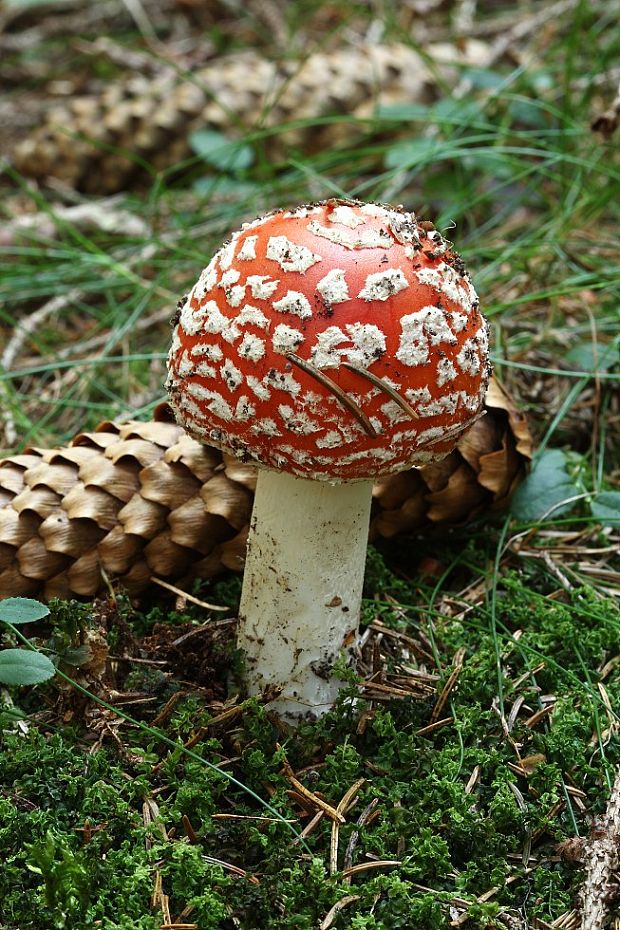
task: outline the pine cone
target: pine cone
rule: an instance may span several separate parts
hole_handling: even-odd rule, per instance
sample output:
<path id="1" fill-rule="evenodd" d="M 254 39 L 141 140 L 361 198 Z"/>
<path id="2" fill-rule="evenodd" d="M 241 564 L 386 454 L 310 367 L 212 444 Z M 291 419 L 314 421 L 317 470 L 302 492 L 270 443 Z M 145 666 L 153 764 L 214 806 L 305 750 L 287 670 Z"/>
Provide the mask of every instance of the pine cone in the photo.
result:
<path id="1" fill-rule="evenodd" d="M 35 448 L 0 461 L 0 596 L 92 597 L 109 581 L 135 595 L 147 588 L 154 577 L 187 585 L 193 577 L 212 578 L 228 569 L 241 571 L 256 476 L 255 469 L 189 438 L 173 420 L 169 406 L 163 404 L 153 422 L 103 423 L 93 432 L 79 434 L 68 447 L 46 450 Z M 523 475 L 533 448 L 527 426 L 497 382 L 492 380 L 487 397 L 485 417 L 475 423 L 453 452 L 442 463 L 386 477 L 375 485 L 371 537 L 390 537 L 437 524 L 461 523 L 481 512 L 503 507 Z"/>
<path id="2" fill-rule="evenodd" d="M 409 46 L 394 43 L 369 47 L 342 46 L 333 51 L 312 53 L 301 65 L 293 61 L 277 64 L 248 51 L 227 56 L 194 73 L 191 80 L 180 81 L 176 74 L 166 74 L 155 79 L 139 76 L 112 84 L 101 96 L 75 97 L 68 106 L 51 107 L 42 125 L 16 147 L 13 158 L 17 170 L 38 180 L 53 176 L 76 188 L 93 193 L 111 193 L 125 188 L 144 172 L 144 161 L 161 172 L 191 156 L 189 137 L 194 130 L 207 127 L 225 132 L 231 127 L 251 128 L 260 117 L 262 126 L 278 126 L 294 120 L 312 120 L 322 116 L 344 113 L 362 118 L 369 116 L 378 104 L 423 102 L 439 80 L 455 82 L 459 64 L 483 66 L 489 53 L 488 46 L 470 39 L 462 48 L 447 44 L 428 46 L 426 59 Z M 351 134 L 351 123 L 321 127 L 311 126 L 286 132 L 286 142 L 314 150 L 337 141 L 337 132 Z M 278 141 L 275 135 L 266 140 L 273 158 Z"/>

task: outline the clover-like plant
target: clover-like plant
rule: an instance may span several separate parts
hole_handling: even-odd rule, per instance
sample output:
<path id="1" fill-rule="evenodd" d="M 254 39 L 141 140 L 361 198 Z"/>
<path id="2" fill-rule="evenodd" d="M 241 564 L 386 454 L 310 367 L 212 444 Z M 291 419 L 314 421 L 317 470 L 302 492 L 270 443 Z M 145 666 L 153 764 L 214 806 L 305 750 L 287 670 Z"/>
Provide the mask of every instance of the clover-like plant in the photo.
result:
<path id="1" fill-rule="evenodd" d="M 11 686 L 19 686 L 39 684 L 53 677 L 57 671 L 51 660 L 32 646 L 28 648 L 7 648 L 0 651 L 0 683 Z M 29 647 L 29 640 L 16 628 L 22 625 L 35 622 L 49 615 L 49 608 L 35 599 L 20 597 L 0 599 L 0 622 L 10 629 L 25 645 Z"/>

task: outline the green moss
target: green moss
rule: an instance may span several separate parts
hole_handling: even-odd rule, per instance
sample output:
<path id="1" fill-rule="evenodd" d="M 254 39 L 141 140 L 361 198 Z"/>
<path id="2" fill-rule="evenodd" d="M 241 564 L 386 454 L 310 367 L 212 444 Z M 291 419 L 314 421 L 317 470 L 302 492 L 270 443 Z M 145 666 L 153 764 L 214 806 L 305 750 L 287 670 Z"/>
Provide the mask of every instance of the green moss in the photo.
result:
<path id="1" fill-rule="evenodd" d="M 334 917 L 333 928 L 445 928 L 467 903 L 470 928 L 499 927 L 504 914 L 520 912 L 550 923 L 571 908 L 582 876 L 578 865 L 558 859 L 555 843 L 589 829 L 589 817 L 603 808 L 612 767 L 618 762 L 619 747 L 602 737 L 607 719 L 597 686 L 597 668 L 620 651 L 620 613 L 616 605 L 588 589 L 577 589 L 552 600 L 538 593 L 529 575 L 505 574 L 498 587 L 495 628 L 488 600 L 458 619 L 422 613 L 433 597 L 412 583 L 406 591 L 378 554 L 372 554 L 376 582 L 422 610 L 410 631 L 433 635 L 440 669 L 438 693 L 448 680 L 456 650 L 465 647 L 464 665 L 442 713 L 453 722 L 434 731 L 417 732 L 429 723 L 435 698 L 395 700 L 371 707 L 363 729 L 357 725 L 363 706 L 344 699 L 324 719 L 283 735 L 256 699 L 246 700 L 231 729 L 208 731 L 194 747 L 195 759 L 165 748 L 156 735 L 126 725 L 117 732 L 129 753 L 120 756 L 115 745 L 89 753 L 80 728 L 47 731 L 31 725 L 27 734 L 3 733 L 0 757 L 0 841 L 7 863 L 0 882 L 8 930 L 91 926 L 152 929 L 162 922 L 149 904 L 158 872 L 173 915 L 185 911 L 200 928 L 315 929 L 335 904 L 354 894 Z M 355 804 L 339 831 L 337 866 L 396 860 L 400 865 L 364 869 L 345 884 L 340 871 L 329 875 L 331 823 L 325 816 L 301 845 L 292 844 L 290 830 L 226 777 L 228 771 L 301 830 L 310 818 L 294 799 L 282 765 L 287 759 L 309 788 L 335 807 L 353 783 L 361 781 Z M 168 736 L 183 742 L 212 719 L 214 713 L 198 692 L 178 700 L 165 725 Z M 620 696 L 620 672 L 612 665 L 604 681 L 610 698 Z M 154 715 L 177 685 L 168 678 L 168 689 L 151 688 Z M 570 782 L 585 793 L 585 811 L 572 805 L 565 785 Z M 530 723 L 545 693 L 555 697 L 553 711 Z M 503 720 L 520 697 L 524 700 L 507 736 Z M 144 804 L 155 800 L 159 814 L 152 824 L 144 820 Z M 355 822 L 370 805 L 377 813 L 360 827 Z M 526 777 L 517 766 L 527 756 L 534 760 Z M 404 625 L 402 610 L 382 619 Z M 146 688 L 147 680 L 133 672 L 129 680 Z M 201 763 L 200 758 L 224 766 L 219 771 Z"/>

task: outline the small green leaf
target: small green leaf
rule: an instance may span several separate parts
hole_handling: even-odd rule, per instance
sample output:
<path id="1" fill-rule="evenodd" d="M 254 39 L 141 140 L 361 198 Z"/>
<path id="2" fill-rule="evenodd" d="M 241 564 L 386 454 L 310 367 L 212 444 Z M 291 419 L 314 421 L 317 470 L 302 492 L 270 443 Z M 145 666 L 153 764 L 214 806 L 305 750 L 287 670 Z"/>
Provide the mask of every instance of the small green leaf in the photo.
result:
<path id="1" fill-rule="evenodd" d="M 56 670 L 51 660 L 39 652 L 23 649 L 12 648 L 0 651 L 0 682 L 7 685 L 31 685 L 41 683 L 54 676 Z"/>
<path id="2" fill-rule="evenodd" d="M 403 169 L 424 164 L 431 161 L 442 146 L 440 142 L 436 139 L 422 137 L 393 145 L 387 152 L 385 158 L 385 164 L 387 168 Z"/>
<path id="3" fill-rule="evenodd" d="M 405 122 L 409 123 L 417 121 L 421 121 L 428 122 L 430 109 L 427 105 L 406 103 L 383 104 L 379 103 L 376 110 L 376 117 L 384 120 Z"/>
<path id="4" fill-rule="evenodd" d="M 554 518 L 570 509 L 571 503 L 562 503 L 578 494 L 577 486 L 567 471 L 567 458 L 565 453 L 558 449 L 549 449 L 544 451 L 536 461 L 532 471 L 514 495 L 511 506 L 511 512 L 514 517 L 524 522 L 535 522 L 542 519 L 548 514 Z"/>
<path id="5" fill-rule="evenodd" d="M 215 176 L 197 178 L 192 185 L 194 192 L 201 196 L 212 196 L 216 191 L 219 196 L 254 197 L 260 189 L 260 185 L 254 183 L 237 177 L 231 177 L 224 175 L 213 175 Z"/>
<path id="6" fill-rule="evenodd" d="M 620 347 L 617 342 L 605 343 L 595 343 L 591 341 L 584 341 L 571 348 L 564 358 L 571 367 L 577 370 L 594 373 L 608 370 L 620 361 Z"/>
<path id="7" fill-rule="evenodd" d="M 143 747 L 135 746 L 128 746 L 126 750 L 146 762 L 153 764 L 157 763 L 161 757 L 156 753 L 150 752 Z"/>
<path id="8" fill-rule="evenodd" d="M 469 82 L 475 89 L 494 90 L 501 87 L 506 81 L 505 75 L 487 68 L 476 68 L 472 67 L 466 69 L 462 72 L 461 79 Z"/>
<path id="9" fill-rule="evenodd" d="M 250 145 L 241 142 L 229 139 L 221 133 L 210 129 L 200 129 L 190 135 L 190 144 L 194 152 L 210 165 L 225 173 L 235 173 L 247 168 L 253 163 L 254 154 Z"/>
<path id="10" fill-rule="evenodd" d="M 43 618 L 49 614 L 49 610 L 47 606 L 34 599 L 22 597 L 13 597 L 0 600 L 0 621 L 16 625 L 24 624 L 34 622 Z"/>
<path id="11" fill-rule="evenodd" d="M 616 527 L 620 527 L 620 491 L 605 491 L 598 494 L 593 500 L 591 506 L 592 515 L 601 523 L 606 526 Z"/>
<path id="12" fill-rule="evenodd" d="M 88 662 L 92 659 L 92 650 L 86 643 L 77 647 L 71 647 L 59 654 L 59 659 L 70 665 L 78 667 Z"/>
<path id="13" fill-rule="evenodd" d="M 537 129 L 542 129 L 548 126 L 549 122 L 549 117 L 547 112 L 540 106 L 536 100 L 521 96 L 518 96 L 508 102 L 508 112 L 513 123 L 519 123 L 525 126 Z"/>
<path id="14" fill-rule="evenodd" d="M 483 111 L 479 103 L 474 99 L 455 99 L 449 96 L 439 99 L 432 107 L 432 119 L 438 123 L 444 122 L 453 125 L 457 125 L 468 127 L 477 122 L 484 120 Z"/>
<path id="15" fill-rule="evenodd" d="M 503 155 L 488 148 L 487 152 L 483 151 L 470 153 L 465 151 L 462 161 L 469 171 L 479 172 L 480 176 L 484 175 L 501 179 L 509 179 L 514 171 L 513 166 L 507 162 Z"/>

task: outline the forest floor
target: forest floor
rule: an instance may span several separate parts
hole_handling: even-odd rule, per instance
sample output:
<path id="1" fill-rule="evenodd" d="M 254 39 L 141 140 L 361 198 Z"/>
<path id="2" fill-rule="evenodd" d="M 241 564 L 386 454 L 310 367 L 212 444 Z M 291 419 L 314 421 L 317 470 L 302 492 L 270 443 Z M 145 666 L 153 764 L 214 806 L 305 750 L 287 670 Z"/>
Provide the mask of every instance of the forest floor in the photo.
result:
<path id="1" fill-rule="evenodd" d="M 259 699 L 243 700 L 233 634 L 241 580 L 233 574 L 193 586 L 192 600 L 155 590 L 132 599 L 113 584 L 95 601 L 52 601 L 48 618 L 23 629 L 41 652 L 54 658 L 60 673 L 46 684 L 0 691 L 0 930 L 235 930 L 441 930 L 448 927 L 577 930 L 619 926 L 620 609 L 619 172 L 616 135 L 620 4 L 612 0 L 542 2 L 277 3 L 199 3 L 192 0 L 6 0 L 0 7 L 2 197 L 0 239 L 0 445 L 5 453 L 63 444 L 103 420 L 148 419 L 161 400 L 173 308 L 230 231 L 269 208 L 335 196 L 404 204 L 449 233 L 470 269 L 492 329 L 494 370 L 526 417 L 535 441 L 533 465 L 508 511 L 477 514 L 469 524 L 375 543 L 368 553 L 359 663 L 332 714 L 290 732 L 272 719 Z M 160 169 L 149 161 L 116 193 L 86 192 L 68 180 L 69 151 L 56 176 L 35 179 L 16 169 L 11 154 L 53 107 L 137 77 L 148 82 L 165 68 L 184 73 L 243 50 L 288 64 L 343 44 L 400 42 L 424 51 L 434 41 L 465 42 L 469 35 L 495 49 L 482 66 L 463 66 L 451 86 L 440 76 L 427 98 L 355 114 L 338 111 L 255 123 L 195 132 L 184 165 Z M 17 646 L 17 633 L 7 626 L 3 645 Z"/>

